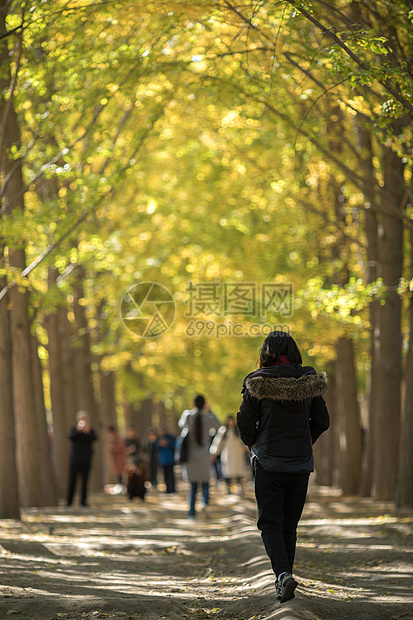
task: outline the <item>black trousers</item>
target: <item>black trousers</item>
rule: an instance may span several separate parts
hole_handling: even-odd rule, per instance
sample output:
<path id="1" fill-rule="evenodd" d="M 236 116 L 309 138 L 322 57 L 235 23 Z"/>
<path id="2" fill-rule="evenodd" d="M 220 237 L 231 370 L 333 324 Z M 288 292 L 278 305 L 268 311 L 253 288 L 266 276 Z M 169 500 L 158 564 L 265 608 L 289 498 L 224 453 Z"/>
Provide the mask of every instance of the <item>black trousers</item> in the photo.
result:
<path id="1" fill-rule="evenodd" d="M 164 479 L 166 487 L 166 493 L 175 493 L 175 482 L 174 465 L 165 465 L 163 466 L 164 474 Z"/>
<path id="2" fill-rule="evenodd" d="M 86 505 L 87 501 L 87 487 L 88 479 L 91 463 L 89 462 L 83 462 L 71 461 L 70 466 L 70 471 L 69 486 L 67 502 L 68 506 L 72 504 L 76 486 L 78 475 L 81 475 L 82 480 L 81 497 L 81 505 Z"/>
<path id="3" fill-rule="evenodd" d="M 254 470 L 255 484 L 255 492 L 258 509 L 258 519 L 257 526 L 261 530 L 261 534 L 267 554 L 271 562 L 273 570 L 276 576 L 283 572 L 292 573 L 295 554 L 297 535 L 297 526 L 304 507 L 308 486 L 309 474 L 285 473 L 271 472 L 264 469 L 255 458 Z"/>

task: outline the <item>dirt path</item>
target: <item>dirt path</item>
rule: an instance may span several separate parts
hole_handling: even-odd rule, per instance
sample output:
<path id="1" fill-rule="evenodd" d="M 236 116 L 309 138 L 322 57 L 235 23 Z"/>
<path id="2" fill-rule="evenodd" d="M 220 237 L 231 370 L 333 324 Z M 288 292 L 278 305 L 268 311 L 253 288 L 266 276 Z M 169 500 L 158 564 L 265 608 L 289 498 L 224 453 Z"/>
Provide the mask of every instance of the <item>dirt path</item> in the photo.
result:
<path id="1" fill-rule="evenodd" d="M 194 619 L 271 620 L 413 620 L 413 514 L 395 514 L 389 505 L 379 505 L 367 500 L 351 501 L 313 491 L 308 501 L 300 530 L 295 572 L 300 584 L 296 598 L 282 605 L 275 600 L 274 579 L 255 524 L 255 506 L 251 489 L 243 499 L 219 489 L 212 489 L 212 520 L 187 521 L 186 491 L 183 485 L 177 496 L 148 495 L 147 501 L 130 503 L 124 496 L 96 496 L 91 499 L 92 508 L 88 510 L 56 508 L 25 510 L 23 523 L 0 521 L 0 618 L 26 617 L 32 620 L 114 618 L 190 620 Z"/>

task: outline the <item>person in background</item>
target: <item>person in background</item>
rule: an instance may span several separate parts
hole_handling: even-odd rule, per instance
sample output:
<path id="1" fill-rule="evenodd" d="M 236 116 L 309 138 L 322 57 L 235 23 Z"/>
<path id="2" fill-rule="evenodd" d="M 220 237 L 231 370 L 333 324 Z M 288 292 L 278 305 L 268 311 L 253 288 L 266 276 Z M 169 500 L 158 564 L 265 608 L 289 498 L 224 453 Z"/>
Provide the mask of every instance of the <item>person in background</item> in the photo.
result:
<path id="1" fill-rule="evenodd" d="M 87 491 L 88 479 L 91 466 L 93 451 L 92 446 L 93 442 L 97 440 L 97 436 L 91 427 L 89 414 L 85 411 L 79 411 L 76 415 L 76 426 L 71 429 L 69 435 L 69 440 L 71 441 L 70 464 L 70 475 L 67 502 L 67 506 L 71 506 L 73 502 L 77 479 L 80 474 L 82 478 L 81 499 L 81 506 L 88 507 L 87 500 Z"/>
<path id="2" fill-rule="evenodd" d="M 138 459 L 139 455 L 140 442 L 137 436 L 136 431 L 134 427 L 131 426 L 127 428 L 125 441 L 126 451 L 126 459 L 128 464 L 135 464 L 137 459 Z"/>
<path id="3" fill-rule="evenodd" d="M 245 454 L 247 450 L 240 438 L 237 429 L 234 416 L 230 415 L 227 419 L 226 425 L 219 428 L 211 444 L 210 453 L 214 461 L 219 455 L 221 458 L 221 466 L 222 476 L 227 485 L 228 493 L 231 493 L 231 483 L 234 478 L 239 485 L 241 495 L 243 492 L 243 481 L 246 472 L 245 463 Z"/>
<path id="4" fill-rule="evenodd" d="M 126 448 L 124 440 L 121 438 L 116 429 L 115 426 L 112 425 L 108 427 L 108 440 L 110 448 L 110 452 L 112 460 L 112 466 L 116 476 L 119 484 L 123 484 L 123 475 L 125 470 L 126 462 Z"/>
<path id="5" fill-rule="evenodd" d="M 169 433 L 167 427 L 162 427 L 158 438 L 155 445 L 158 453 L 158 463 L 163 468 L 165 485 L 167 494 L 175 493 L 175 475 L 174 471 L 175 459 L 175 449 L 176 439 L 173 435 Z"/>
<path id="6" fill-rule="evenodd" d="M 142 500 L 144 500 L 146 491 L 145 482 L 147 481 L 147 477 L 145 463 L 143 459 L 137 459 L 134 464 L 129 464 L 126 466 L 127 476 L 127 491 L 129 499 L 132 501 L 134 497 L 138 497 Z"/>
<path id="7" fill-rule="evenodd" d="M 313 367 L 303 366 L 300 352 L 294 340 L 287 332 L 273 331 L 266 338 L 260 351 L 260 368 L 245 377 L 242 388 L 243 398 L 237 417 L 238 427 L 241 439 L 250 448 L 255 481 L 255 492 L 258 510 L 258 527 L 261 531 L 262 539 L 276 577 L 275 585 L 277 599 L 282 603 L 294 598 L 294 592 L 298 584 L 292 575 L 296 546 L 297 528 L 305 502 L 310 472 L 314 470 L 312 445 L 329 426 L 329 416 L 323 396 L 327 391 L 326 373 L 317 373 Z"/>
<path id="8" fill-rule="evenodd" d="M 148 432 L 148 436 L 142 443 L 143 457 L 147 464 L 149 471 L 149 481 L 152 488 L 157 489 L 158 458 L 157 442 L 158 436 L 156 429 L 151 427 Z"/>
<path id="9" fill-rule="evenodd" d="M 196 515 L 196 500 L 199 483 L 202 489 L 202 505 L 205 516 L 209 517 L 209 483 L 211 471 L 211 460 L 209 452 L 210 444 L 210 431 L 215 432 L 220 424 L 216 416 L 210 411 L 205 411 L 205 398 L 201 395 L 197 395 L 194 400 L 194 408 L 186 413 L 183 425 L 183 428 L 188 428 L 189 448 L 189 460 L 182 466 L 184 476 L 190 483 L 189 506 L 188 518 L 194 519 Z"/>

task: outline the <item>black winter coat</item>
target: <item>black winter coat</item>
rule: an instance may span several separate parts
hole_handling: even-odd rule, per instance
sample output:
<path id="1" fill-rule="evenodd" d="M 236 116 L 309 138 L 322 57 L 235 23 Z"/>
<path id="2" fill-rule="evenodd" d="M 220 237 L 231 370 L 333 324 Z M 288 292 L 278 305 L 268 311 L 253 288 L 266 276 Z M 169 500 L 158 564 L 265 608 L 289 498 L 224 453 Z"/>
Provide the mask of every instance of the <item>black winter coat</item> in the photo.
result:
<path id="1" fill-rule="evenodd" d="M 268 471 L 306 473 L 314 470 L 312 445 L 329 426 L 329 416 L 323 396 L 327 391 L 327 381 L 325 373 L 317 373 L 314 368 L 301 366 L 287 363 L 260 369 L 249 374 L 243 382 L 243 400 L 236 418 L 241 439 L 250 449 L 252 457 L 257 459 L 262 467 Z"/>
<path id="2" fill-rule="evenodd" d="M 97 437 L 93 429 L 88 433 L 80 431 L 74 426 L 70 431 L 69 435 L 72 445 L 70 457 L 72 462 L 80 464 L 90 464 L 93 452 L 92 447 L 93 442 L 96 441 Z"/>

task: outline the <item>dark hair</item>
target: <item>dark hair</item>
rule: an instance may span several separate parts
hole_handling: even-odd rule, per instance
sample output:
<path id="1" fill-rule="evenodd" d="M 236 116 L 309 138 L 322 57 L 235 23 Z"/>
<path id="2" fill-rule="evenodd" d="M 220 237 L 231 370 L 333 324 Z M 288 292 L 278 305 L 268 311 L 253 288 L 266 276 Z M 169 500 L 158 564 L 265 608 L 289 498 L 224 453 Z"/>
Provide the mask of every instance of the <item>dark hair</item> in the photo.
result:
<path id="1" fill-rule="evenodd" d="M 205 398 L 201 395 L 197 395 L 194 399 L 194 403 L 198 410 L 203 409 L 203 408 L 205 404 Z"/>
<path id="2" fill-rule="evenodd" d="M 201 411 L 205 404 L 205 398 L 201 395 L 197 395 L 194 399 L 195 406 L 198 410 L 194 417 L 194 438 L 196 442 L 199 446 L 203 446 L 203 423 Z"/>
<path id="3" fill-rule="evenodd" d="M 280 361 L 281 356 L 286 356 L 291 363 L 297 365 L 302 365 L 302 358 L 298 347 L 295 341 L 287 332 L 279 331 L 273 331 L 266 338 L 260 350 L 260 368 L 264 367 L 268 367 Z"/>
<path id="4" fill-rule="evenodd" d="M 227 420 L 225 424 L 226 429 L 225 430 L 222 437 L 225 439 L 228 437 L 228 433 L 231 432 L 235 434 L 237 436 L 239 436 L 239 434 L 236 422 L 235 416 L 231 415 L 228 415 Z M 234 422 L 234 425 L 231 431 L 228 423 L 231 418 Z"/>
<path id="5" fill-rule="evenodd" d="M 194 420 L 194 438 L 196 442 L 199 446 L 203 446 L 203 425 L 202 414 L 200 410 L 199 410 L 195 413 Z"/>

